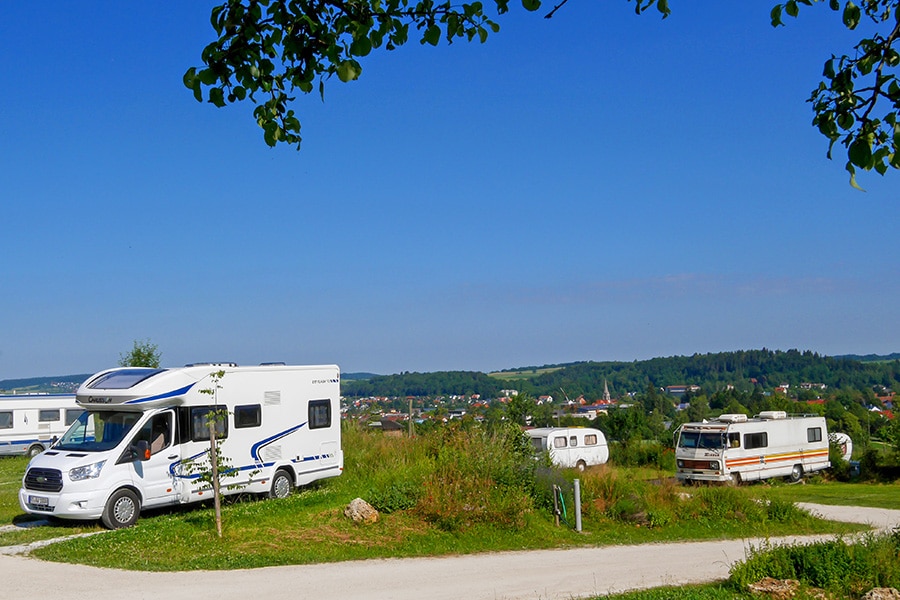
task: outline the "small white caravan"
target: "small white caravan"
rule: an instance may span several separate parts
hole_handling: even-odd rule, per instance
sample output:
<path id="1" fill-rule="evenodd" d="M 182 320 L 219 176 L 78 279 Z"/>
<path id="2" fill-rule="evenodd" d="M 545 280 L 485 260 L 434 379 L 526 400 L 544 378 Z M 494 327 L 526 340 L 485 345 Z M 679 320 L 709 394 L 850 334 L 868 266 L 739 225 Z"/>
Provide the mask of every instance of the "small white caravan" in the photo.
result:
<path id="1" fill-rule="evenodd" d="M 34 456 L 41 453 L 52 444 L 57 437 L 62 435 L 84 410 L 77 404 L 75 395 L 53 394 L 0 395 L 0 456 L 17 455 L 25 455 Z"/>
<path id="2" fill-rule="evenodd" d="M 699 481 L 741 482 L 776 477 L 786 477 L 795 482 L 800 480 L 804 474 L 829 468 L 829 438 L 824 417 L 808 415 L 788 415 L 783 411 L 765 411 L 753 418 L 740 414 L 723 414 L 714 421 L 687 423 L 676 429 L 676 478 L 684 482 Z"/>
<path id="3" fill-rule="evenodd" d="M 553 464 L 566 468 L 576 468 L 583 471 L 587 467 L 606 463 L 609 457 L 608 445 L 604 433 L 597 429 L 577 427 L 559 428 L 548 427 L 531 429 L 525 432 L 530 438 L 535 451 L 539 452 L 548 451 Z"/>
<path id="4" fill-rule="evenodd" d="M 77 402 L 85 411 L 51 449 L 30 460 L 19 495 L 20 506 L 27 512 L 71 519 L 100 519 L 109 529 L 133 525 L 143 508 L 201 501 L 212 497 L 212 491 L 189 466 L 202 459 L 210 446 L 207 414 L 226 408 L 229 416 L 216 424 L 216 434 L 236 476 L 225 478 L 223 493 L 266 493 L 273 497 L 286 497 L 292 489 L 318 479 L 340 475 L 344 466 L 340 438 L 339 369 L 336 365 L 312 366 L 263 365 L 242 368 L 232 364 L 206 364 L 167 369 L 125 367 L 104 371 L 89 378 L 77 391 Z M 217 385 L 212 374 L 224 372 Z"/>

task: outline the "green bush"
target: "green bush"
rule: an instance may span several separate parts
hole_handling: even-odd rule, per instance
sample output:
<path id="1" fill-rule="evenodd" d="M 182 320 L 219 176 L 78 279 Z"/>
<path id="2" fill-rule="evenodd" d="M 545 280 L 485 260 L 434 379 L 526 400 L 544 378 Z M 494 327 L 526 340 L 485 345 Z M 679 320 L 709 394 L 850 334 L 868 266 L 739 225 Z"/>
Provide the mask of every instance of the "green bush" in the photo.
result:
<path id="1" fill-rule="evenodd" d="M 780 579 L 796 579 L 805 585 L 824 589 L 841 597 L 857 597 L 874 587 L 900 587 L 900 565 L 896 559 L 900 548 L 900 535 L 896 532 L 892 534 L 869 535 L 859 542 L 849 543 L 841 539 L 820 542 L 804 546 L 765 547 L 754 550 L 746 560 L 738 563 L 731 569 L 730 582 L 742 589 L 765 577 Z"/>

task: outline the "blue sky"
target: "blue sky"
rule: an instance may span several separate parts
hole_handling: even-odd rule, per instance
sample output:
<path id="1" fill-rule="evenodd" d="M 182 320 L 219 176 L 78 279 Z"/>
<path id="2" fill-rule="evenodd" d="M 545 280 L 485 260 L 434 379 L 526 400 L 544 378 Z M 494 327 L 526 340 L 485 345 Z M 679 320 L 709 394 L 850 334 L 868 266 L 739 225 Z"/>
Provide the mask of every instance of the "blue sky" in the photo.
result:
<path id="1" fill-rule="evenodd" d="M 0 195 L 3 218 L 0 309 L 0 379 L 91 372 L 112 366 L 137 338 L 158 344 L 166 367 L 201 361 L 338 363 L 345 372 L 488 370 L 582 360 L 622 360 L 756 348 L 812 350 L 827 354 L 898 352 L 900 173 L 861 175 L 864 194 L 849 187 L 842 157 L 826 160 L 826 141 L 812 127 L 808 99 L 827 57 L 849 50 L 859 34 L 846 33 L 826 6 L 804 8 L 800 18 L 775 31 L 768 23 L 769 3 L 675 2 L 671 18 L 634 14 L 632 2 L 570 2 L 550 21 L 514 6 L 488 44 L 418 45 L 367 56 L 359 82 L 328 82 L 324 104 L 316 94 L 296 101 L 304 138 L 302 149 L 266 147 L 248 104 L 221 109 L 197 103 L 180 80 L 212 37 L 208 3 L 43 2 L 6 4 L 0 26 L 0 76 L 7 90 L 0 104 Z"/>

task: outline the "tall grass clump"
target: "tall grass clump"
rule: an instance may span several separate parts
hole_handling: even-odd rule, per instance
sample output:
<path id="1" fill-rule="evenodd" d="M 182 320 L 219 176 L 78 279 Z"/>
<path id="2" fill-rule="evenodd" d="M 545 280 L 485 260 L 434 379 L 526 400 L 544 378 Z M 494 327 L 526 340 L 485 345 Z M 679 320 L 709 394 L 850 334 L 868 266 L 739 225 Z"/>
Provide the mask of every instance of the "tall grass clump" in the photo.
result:
<path id="1" fill-rule="evenodd" d="M 527 515 L 533 511 L 536 463 L 531 457 L 530 447 L 518 427 L 504 422 L 491 429 L 475 424 L 450 426 L 432 432 L 423 440 L 435 468 L 425 478 L 421 496 L 413 509 L 415 513 L 444 530 L 457 531 L 481 524 L 517 530 L 524 528 L 527 523 Z"/>
<path id="2" fill-rule="evenodd" d="M 527 516 L 534 508 L 536 466 L 528 441 L 517 426 L 503 422 L 491 429 L 476 423 L 454 423 L 422 433 L 413 438 L 386 436 L 379 431 L 371 431 L 353 423 L 344 428 L 345 474 L 353 476 L 334 482 L 339 486 L 346 486 L 347 494 L 359 495 L 383 514 L 406 510 L 445 531 L 459 531 L 481 523 L 516 530 L 525 528 Z"/>
<path id="3" fill-rule="evenodd" d="M 747 589 L 748 585 L 767 577 L 778 579 L 794 579 L 809 587 L 821 588 L 839 597 L 859 597 L 874 587 L 889 587 L 900 588 L 900 563 L 897 559 L 900 548 L 900 533 L 896 530 L 889 534 L 869 534 L 853 544 L 841 539 L 826 541 L 803 546 L 793 546 L 765 547 L 754 550 L 747 559 L 738 563 L 732 568 L 729 581 L 739 589 Z"/>
<path id="4" fill-rule="evenodd" d="M 345 476 L 335 480 L 335 485 L 351 487 L 353 495 L 359 495 L 381 512 L 388 513 L 413 508 L 421 495 L 422 487 L 428 475 L 434 468 L 434 461 L 418 438 L 385 436 L 381 431 L 369 431 L 362 425 L 354 423 L 345 423 L 342 432 L 345 451 Z"/>

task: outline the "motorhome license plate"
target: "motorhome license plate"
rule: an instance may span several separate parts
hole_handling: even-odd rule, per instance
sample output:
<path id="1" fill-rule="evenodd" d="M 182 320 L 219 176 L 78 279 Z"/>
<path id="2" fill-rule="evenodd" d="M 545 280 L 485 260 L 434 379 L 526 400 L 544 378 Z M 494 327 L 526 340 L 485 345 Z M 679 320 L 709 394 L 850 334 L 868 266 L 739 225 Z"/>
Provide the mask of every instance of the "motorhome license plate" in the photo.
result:
<path id="1" fill-rule="evenodd" d="M 45 506 L 49 504 L 49 498 L 44 497 L 29 495 L 29 503 L 38 506 Z"/>

